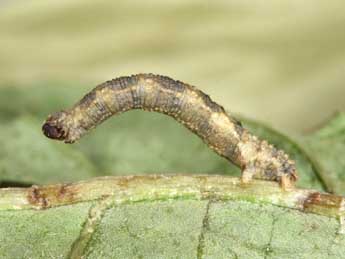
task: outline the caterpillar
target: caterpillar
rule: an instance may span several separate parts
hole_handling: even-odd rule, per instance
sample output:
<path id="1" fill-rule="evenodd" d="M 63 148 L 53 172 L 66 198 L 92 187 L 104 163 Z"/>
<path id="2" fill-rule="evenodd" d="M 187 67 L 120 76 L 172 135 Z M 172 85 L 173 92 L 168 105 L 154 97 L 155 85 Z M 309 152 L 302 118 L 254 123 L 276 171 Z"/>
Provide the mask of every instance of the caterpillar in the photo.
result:
<path id="1" fill-rule="evenodd" d="M 252 178 L 275 181 L 279 182 L 284 189 L 293 187 L 297 177 L 297 172 L 294 161 L 290 160 L 287 154 L 255 136 L 242 126 L 240 122 L 226 112 L 223 107 L 212 101 L 210 97 L 195 87 L 180 81 L 176 81 L 165 76 L 150 74 L 139 74 L 126 77 L 120 77 L 101 84 L 88 93 L 76 104 L 72 108 L 58 112 L 49 116 L 42 127 L 44 135 L 52 139 L 61 140 L 67 143 L 73 143 L 99 124 L 111 116 L 133 109 L 139 109 L 159 112 L 171 116 L 201 138 L 215 152 L 241 168 L 241 178 L 243 183 L 249 183 Z"/>

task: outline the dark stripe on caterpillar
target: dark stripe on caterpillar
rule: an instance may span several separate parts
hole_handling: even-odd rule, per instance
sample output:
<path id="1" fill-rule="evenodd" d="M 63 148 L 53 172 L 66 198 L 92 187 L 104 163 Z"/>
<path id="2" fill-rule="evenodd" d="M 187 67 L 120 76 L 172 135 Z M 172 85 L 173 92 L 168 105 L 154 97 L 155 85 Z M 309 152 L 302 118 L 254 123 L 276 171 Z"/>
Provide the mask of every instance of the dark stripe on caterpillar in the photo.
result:
<path id="1" fill-rule="evenodd" d="M 279 151 L 274 147 L 252 135 L 233 117 L 225 112 L 224 108 L 216 103 L 206 94 L 192 86 L 165 76 L 150 74 L 139 74 L 126 77 L 122 77 L 108 81 L 98 86 L 88 93 L 75 105 L 70 109 L 56 113 L 48 117 L 43 127 L 44 134 L 50 138 L 62 140 L 66 143 L 73 143 L 93 128 L 109 117 L 132 109 L 140 109 L 159 112 L 170 115 L 200 137 L 207 145 L 217 153 L 242 168 L 242 182 L 249 182 L 252 177 L 263 179 L 278 181 L 287 189 L 298 178 L 294 163 L 283 151 Z"/>

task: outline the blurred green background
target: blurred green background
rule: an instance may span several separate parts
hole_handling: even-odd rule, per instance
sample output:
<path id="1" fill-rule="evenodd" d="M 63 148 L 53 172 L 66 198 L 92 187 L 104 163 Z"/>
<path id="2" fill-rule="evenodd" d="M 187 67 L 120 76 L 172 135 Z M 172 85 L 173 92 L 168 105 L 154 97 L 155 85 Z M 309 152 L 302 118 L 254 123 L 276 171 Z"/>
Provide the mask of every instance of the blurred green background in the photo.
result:
<path id="1" fill-rule="evenodd" d="M 345 5 L 343 1 L 184 1 L 176 0 L 172 1 L 93 1 L 89 0 L 71 1 L 1 1 L 0 9 L 0 87 L 8 89 L 1 92 L 2 98 L 10 98 L 15 102 L 16 95 L 8 87 L 29 94 L 39 85 L 41 90 L 52 91 L 56 98 L 63 99 L 59 91 L 50 89 L 68 85 L 68 89 L 76 94 L 71 98 L 66 95 L 66 105 L 72 105 L 79 96 L 98 84 L 108 79 L 140 72 L 151 72 L 170 76 L 197 86 L 229 110 L 270 124 L 284 132 L 304 132 L 318 125 L 336 111 L 345 109 L 345 35 L 344 31 L 345 17 Z"/>

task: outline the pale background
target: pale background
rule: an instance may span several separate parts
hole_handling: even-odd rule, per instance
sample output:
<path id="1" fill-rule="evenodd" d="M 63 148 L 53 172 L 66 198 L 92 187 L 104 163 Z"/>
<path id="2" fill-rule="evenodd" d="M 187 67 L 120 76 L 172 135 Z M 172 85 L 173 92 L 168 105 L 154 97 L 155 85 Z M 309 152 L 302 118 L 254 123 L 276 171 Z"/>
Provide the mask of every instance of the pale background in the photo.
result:
<path id="1" fill-rule="evenodd" d="M 285 132 L 296 133 L 305 132 L 315 127 L 338 110 L 345 110 L 345 1 L 258 1 L 171 1 L 93 1 L 89 0 L 71 1 L 27 1 L 4 1 L 0 3 L 0 87 L 20 87 L 26 89 L 38 83 L 46 83 L 46 87 L 56 87 L 56 83 L 75 82 L 76 86 L 85 88 L 85 92 L 97 84 L 114 77 L 141 72 L 152 72 L 170 76 L 197 86 L 231 111 L 265 122 Z"/>

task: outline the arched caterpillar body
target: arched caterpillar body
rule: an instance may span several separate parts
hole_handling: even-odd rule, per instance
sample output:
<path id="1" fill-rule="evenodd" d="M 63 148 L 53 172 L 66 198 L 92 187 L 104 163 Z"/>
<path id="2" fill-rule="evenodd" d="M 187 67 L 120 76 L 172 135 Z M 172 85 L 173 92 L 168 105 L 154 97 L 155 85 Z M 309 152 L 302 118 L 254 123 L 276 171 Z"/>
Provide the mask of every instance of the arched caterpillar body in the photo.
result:
<path id="1" fill-rule="evenodd" d="M 234 118 L 225 112 L 224 108 L 211 100 L 209 96 L 192 86 L 165 76 L 149 74 L 139 74 L 126 77 L 122 77 L 102 83 L 87 94 L 74 106 L 70 109 L 59 112 L 49 116 L 42 128 L 45 135 L 50 138 L 62 140 L 66 143 L 73 143 L 90 130 L 111 116 L 133 109 L 140 109 L 160 112 L 171 116 L 195 133 L 214 151 L 232 162 L 242 169 L 242 179 L 244 183 L 250 181 L 252 177 L 280 182 L 284 188 L 290 187 L 297 178 L 297 172 L 293 161 L 282 151 L 277 149 L 265 141 L 260 140 L 246 129 Z"/>

